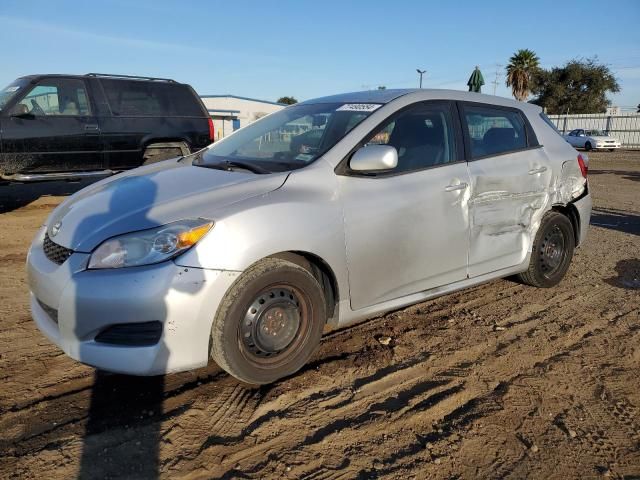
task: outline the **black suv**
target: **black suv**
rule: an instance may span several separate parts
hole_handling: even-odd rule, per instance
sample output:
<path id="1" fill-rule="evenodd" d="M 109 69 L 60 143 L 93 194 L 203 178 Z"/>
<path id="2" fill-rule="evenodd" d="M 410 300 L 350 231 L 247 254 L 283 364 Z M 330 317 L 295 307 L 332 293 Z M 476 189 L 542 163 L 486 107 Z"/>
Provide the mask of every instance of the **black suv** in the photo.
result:
<path id="1" fill-rule="evenodd" d="M 19 182 L 66 179 L 106 175 L 152 162 L 187 154 L 205 147 L 213 141 L 213 123 L 200 99 L 190 86 L 167 79 L 89 73 L 83 76 L 65 75 L 36 75 L 19 78 L 0 92 L 0 179 Z"/>

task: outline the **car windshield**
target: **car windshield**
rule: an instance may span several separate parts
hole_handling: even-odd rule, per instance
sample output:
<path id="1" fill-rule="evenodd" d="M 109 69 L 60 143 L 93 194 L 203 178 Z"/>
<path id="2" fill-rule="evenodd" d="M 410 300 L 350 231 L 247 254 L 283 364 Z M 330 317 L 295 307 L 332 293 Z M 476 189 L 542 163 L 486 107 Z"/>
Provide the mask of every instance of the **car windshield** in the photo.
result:
<path id="1" fill-rule="evenodd" d="M 589 136 L 606 136 L 608 135 L 604 132 L 600 130 L 587 130 L 585 133 Z"/>
<path id="2" fill-rule="evenodd" d="M 24 79 L 18 79 L 10 84 L 6 87 L 0 91 L 0 111 L 8 104 L 12 97 L 18 94 L 29 82 Z"/>
<path id="3" fill-rule="evenodd" d="M 194 161 L 194 165 L 211 168 L 244 169 L 260 173 L 266 173 L 296 169 L 308 165 L 334 146 L 337 142 L 381 105 L 377 104 L 322 103 L 294 105 L 267 116 L 239 130 L 232 135 L 210 146 L 199 158 Z"/>

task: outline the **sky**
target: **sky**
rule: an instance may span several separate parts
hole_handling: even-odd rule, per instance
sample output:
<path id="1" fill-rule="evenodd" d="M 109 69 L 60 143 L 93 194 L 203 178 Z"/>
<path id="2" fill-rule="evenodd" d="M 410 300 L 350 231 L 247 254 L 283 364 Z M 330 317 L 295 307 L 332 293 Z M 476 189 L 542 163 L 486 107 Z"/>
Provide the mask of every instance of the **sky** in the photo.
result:
<path id="1" fill-rule="evenodd" d="M 595 57 L 610 67 L 620 82 L 621 92 L 610 97 L 614 105 L 629 107 L 640 105 L 640 1 L 514 1 L 326 0 L 314 2 L 299 0 L 226 1 L 210 0 L 104 0 L 89 2 L 77 0 L 0 0 L 0 88 L 22 75 L 38 73 L 84 73 L 93 72 L 168 77 L 192 85 L 199 94 L 231 94 L 274 101 L 285 95 L 301 100 L 343 92 L 372 89 L 384 84 L 387 88 L 414 88 L 418 86 L 417 68 L 427 71 L 423 79 L 423 87 L 465 89 L 472 69 L 479 64 L 485 79 L 484 93 L 493 93 L 497 77 L 496 95 L 511 96 L 504 83 L 504 66 L 515 51 L 523 47 L 535 50 L 543 67 L 560 66 L 571 59 Z"/>

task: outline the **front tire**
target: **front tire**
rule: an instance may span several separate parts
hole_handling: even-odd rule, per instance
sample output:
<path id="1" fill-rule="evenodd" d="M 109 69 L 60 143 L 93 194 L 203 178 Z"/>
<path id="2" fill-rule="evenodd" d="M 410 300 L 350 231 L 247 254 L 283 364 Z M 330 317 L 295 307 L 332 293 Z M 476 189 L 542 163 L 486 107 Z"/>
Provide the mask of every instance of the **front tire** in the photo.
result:
<path id="1" fill-rule="evenodd" d="M 572 224 L 566 216 L 556 211 L 551 211 L 544 216 L 535 238 L 528 270 L 518 276 L 522 282 L 540 288 L 548 288 L 557 285 L 565 275 L 570 265 L 575 247 L 575 238 Z"/>
<path id="2" fill-rule="evenodd" d="M 322 288 L 312 273 L 297 264 L 277 258 L 267 258 L 249 267 L 234 283 L 224 297 L 215 316 L 211 331 L 211 357 L 219 366 L 238 379 L 249 384 L 266 384 L 295 373 L 306 363 L 319 344 L 326 319 L 326 304 Z"/>
<path id="3" fill-rule="evenodd" d="M 587 151 L 591 151 L 592 149 L 593 148 L 591 143 L 590 142 L 586 142 L 585 146 L 585 150 Z"/>

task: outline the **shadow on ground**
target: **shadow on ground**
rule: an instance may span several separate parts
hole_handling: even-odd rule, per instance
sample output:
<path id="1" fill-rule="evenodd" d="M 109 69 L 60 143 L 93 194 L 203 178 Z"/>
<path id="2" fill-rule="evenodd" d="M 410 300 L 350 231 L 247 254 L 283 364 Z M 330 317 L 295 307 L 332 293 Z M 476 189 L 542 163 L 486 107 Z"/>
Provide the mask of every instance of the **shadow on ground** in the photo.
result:
<path id="1" fill-rule="evenodd" d="M 617 262 L 615 269 L 618 276 L 605 279 L 605 282 L 613 286 L 626 289 L 640 289 L 640 259 L 629 259 Z"/>
<path id="2" fill-rule="evenodd" d="M 593 175 L 608 174 L 619 176 L 623 178 L 623 179 L 635 181 L 640 181 L 640 172 L 636 171 L 607 170 L 589 170 L 589 175 Z"/>
<path id="3" fill-rule="evenodd" d="M 590 224 L 593 225 L 604 228 L 615 230 L 634 235 L 640 235 L 640 215 L 621 210 L 606 208 L 595 208 L 592 212 Z"/>
<path id="4" fill-rule="evenodd" d="M 0 184 L 0 214 L 9 212 L 16 209 L 21 208 L 37 200 L 41 197 L 50 196 L 68 196 L 98 180 L 96 179 L 73 182 L 67 181 L 46 182 L 23 184 L 16 183 L 8 184 Z M 45 207 L 50 209 L 50 206 Z"/>

